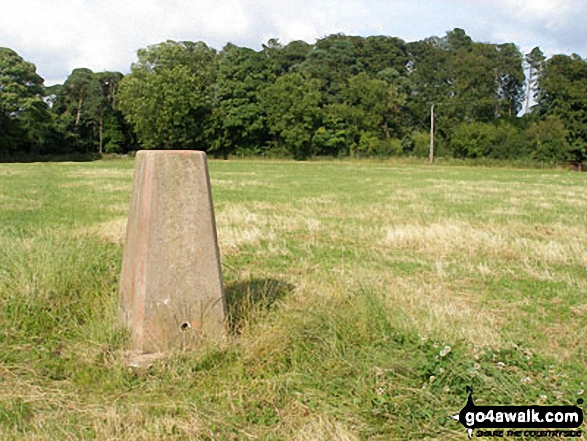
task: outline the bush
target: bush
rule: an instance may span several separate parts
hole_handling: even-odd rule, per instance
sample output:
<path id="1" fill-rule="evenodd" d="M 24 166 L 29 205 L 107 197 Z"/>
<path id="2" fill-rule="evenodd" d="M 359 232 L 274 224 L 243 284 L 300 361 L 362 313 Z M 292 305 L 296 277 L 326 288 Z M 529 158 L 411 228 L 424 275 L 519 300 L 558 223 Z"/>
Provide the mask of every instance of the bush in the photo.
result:
<path id="1" fill-rule="evenodd" d="M 356 146 L 354 153 L 358 156 L 388 156 L 399 155 L 403 152 L 401 140 L 394 138 L 389 138 L 381 139 L 375 134 L 369 132 L 365 132 L 361 134 L 358 146 Z"/>
<path id="2" fill-rule="evenodd" d="M 429 132 L 421 131 L 414 131 L 402 139 L 403 151 L 411 156 L 426 158 L 428 158 L 430 153 L 430 136 Z M 445 156 L 450 153 L 447 147 L 445 140 L 440 136 L 435 136 L 434 141 L 434 158 Z"/>
<path id="3" fill-rule="evenodd" d="M 529 149 L 527 143 L 525 142 L 521 131 L 512 124 L 503 122 L 499 124 L 495 127 L 495 136 L 493 145 L 489 155 L 490 158 L 511 160 L 512 159 L 524 157 L 528 157 L 529 153 Z"/>
<path id="4" fill-rule="evenodd" d="M 498 159 L 512 159 L 527 156 L 529 151 L 524 141 L 520 131 L 512 124 L 505 122 L 498 123 L 497 125 L 492 123 L 470 122 L 471 123 L 463 123 L 455 127 L 452 133 L 451 140 L 451 144 L 455 156 L 469 158 L 479 158 L 484 157 Z"/>
<path id="5" fill-rule="evenodd" d="M 472 123 L 463 123 L 456 126 L 452 133 L 451 139 L 451 143 L 455 156 L 470 158 L 476 158 L 488 156 L 492 150 L 496 139 L 495 126 L 488 123 L 482 123 L 474 122 Z"/>
<path id="6" fill-rule="evenodd" d="M 346 154 L 348 151 L 349 134 L 346 130 L 339 128 L 332 129 L 321 127 L 313 134 L 312 142 L 317 152 L 317 155 L 329 155 L 334 157 Z"/>
<path id="7" fill-rule="evenodd" d="M 536 160 L 543 162 L 556 162 L 570 160 L 570 155 L 571 147 L 567 139 L 568 133 L 561 119 L 557 117 L 547 117 L 547 118 L 529 127 L 525 132 L 525 136 L 531 152 L 531 157 Z"/>

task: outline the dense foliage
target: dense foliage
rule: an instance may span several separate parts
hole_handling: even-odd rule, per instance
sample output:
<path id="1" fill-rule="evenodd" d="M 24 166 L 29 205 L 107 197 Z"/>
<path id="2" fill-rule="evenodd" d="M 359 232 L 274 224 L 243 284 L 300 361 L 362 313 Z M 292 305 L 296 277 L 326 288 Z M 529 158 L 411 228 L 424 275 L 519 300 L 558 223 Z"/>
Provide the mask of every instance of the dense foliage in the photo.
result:
<path id="1" fill-rule="evenodd" d="M 200 149 L 225 158 L 232 154 L 260 154 L 303 159 L 317 155 L 340 156 L 382 156 L 403 154 L 426 156 L 428 152 L 431 105 L 435 110 L 436 154 L 468 158 L 490 157 L 503 159 L 530 158 L 544 162 L 574 161 L 580 163 L 587 160 L 587 62 L 578 56 L 556 55 L 547 60 L 538 47 L 524 56 L 514 44 L 475 43 L 462 29 L 455 29 L 442 36 L 409 43 L 395 37 L 375 36 L 366 38 L 333 34 L 310 44 L 296 40 L 284 46 L 273 38 L 259 51 L 228 44 L 219 52 L 202 42 L 165 42 L 138 50 L 138 59 L 127 76 L 114 72 L 95 73 L 88 69 L 75 69 L 63 85 L 45 87 L 34 66 L 9 49 L 0 49 L 0 156 L 86 152 L 124 152 L 140 148 Z"/>

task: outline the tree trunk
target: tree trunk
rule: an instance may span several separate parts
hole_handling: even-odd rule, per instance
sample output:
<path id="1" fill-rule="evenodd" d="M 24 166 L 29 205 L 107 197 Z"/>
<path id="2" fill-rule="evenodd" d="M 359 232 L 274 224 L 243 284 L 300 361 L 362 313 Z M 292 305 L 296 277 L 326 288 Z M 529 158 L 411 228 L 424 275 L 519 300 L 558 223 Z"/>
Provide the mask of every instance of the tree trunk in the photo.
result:
<path id="1" fill-rule="evenodd" d="M 111 82 L 110 88 L 111 104 L 113 109 L 116 109 L 116 84 L 112 84 Z"/>
<path id="2" fill-rule="evenodd" d="M 79 93 L 78 102 L 77 113 L 75 123 L 76 127 L 78 125 L 81 117 L 81 112 L 83 100 L 83 89 L 80 89 Z"/>
<path id="3" fill-rule="evenodd" d="M 525 104 L 525 112 L 523 113 L 527 113 L 529 108 L 530 96 L 532 92 L 532 75 L 533 77 L 532 67 L 529 68 L 527 83 L 526 99 Z"/>
<path id="4" fill-rule="evenodd" d="M 102 154 L 103 148 L 103 118 L 101 113 L 100 112 L 99 121 L 99 154 Z"/>

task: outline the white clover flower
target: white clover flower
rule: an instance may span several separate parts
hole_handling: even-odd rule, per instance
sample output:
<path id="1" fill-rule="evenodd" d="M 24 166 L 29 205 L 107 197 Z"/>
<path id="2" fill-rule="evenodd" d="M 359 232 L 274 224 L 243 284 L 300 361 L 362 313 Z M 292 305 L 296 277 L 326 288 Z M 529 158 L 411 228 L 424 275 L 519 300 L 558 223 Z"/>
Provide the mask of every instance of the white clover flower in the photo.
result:
<path id="1" fill-rule="evenodd" d="M 451 347 L 447 345 L 440 351 L 440 355 L 441 357 L 445 357 L 447 354 L 451 352 Z"/>

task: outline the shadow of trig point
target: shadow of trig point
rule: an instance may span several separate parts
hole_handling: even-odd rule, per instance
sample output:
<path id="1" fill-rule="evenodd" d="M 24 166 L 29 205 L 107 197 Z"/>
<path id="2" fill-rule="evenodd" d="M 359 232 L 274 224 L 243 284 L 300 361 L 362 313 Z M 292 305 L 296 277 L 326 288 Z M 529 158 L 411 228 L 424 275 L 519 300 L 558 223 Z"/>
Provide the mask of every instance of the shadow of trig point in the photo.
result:
<path id="1" fill-rule="evenodd" d="M 119 314 L 122 325 L 130 331 L 132 352 L 145 353 L 167 352 L 172 350 L 193 348 L 203 340 L 222 340 L 226 334 L 226 303 L 223 291 L 220 260 L 207 164 L 205 152 L 195 151 L 153 151 L 138 151 L 135 161 L 132 193 L 125 242 L 119 294 Z"/>

